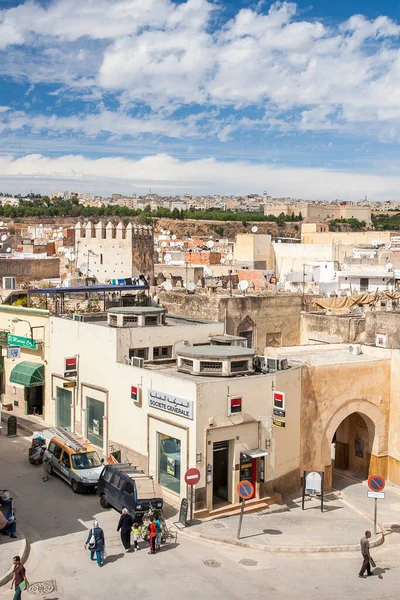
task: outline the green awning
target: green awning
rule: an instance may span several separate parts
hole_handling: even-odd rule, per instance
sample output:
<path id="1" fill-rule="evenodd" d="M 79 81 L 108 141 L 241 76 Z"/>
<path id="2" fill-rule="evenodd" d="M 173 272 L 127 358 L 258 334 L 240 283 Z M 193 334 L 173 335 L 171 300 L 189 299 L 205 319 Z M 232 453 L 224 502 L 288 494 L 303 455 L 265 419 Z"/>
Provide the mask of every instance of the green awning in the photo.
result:
<path id="1" fill-rule="evenodd" d="M 40 363 L 36 363 L 27 361 L 22 361 L 15 366 L 11 371 L 9 381 L 12 383 L 18 384 L 27 387 L 32 387 L 44 385 L 44 365 Z"/>

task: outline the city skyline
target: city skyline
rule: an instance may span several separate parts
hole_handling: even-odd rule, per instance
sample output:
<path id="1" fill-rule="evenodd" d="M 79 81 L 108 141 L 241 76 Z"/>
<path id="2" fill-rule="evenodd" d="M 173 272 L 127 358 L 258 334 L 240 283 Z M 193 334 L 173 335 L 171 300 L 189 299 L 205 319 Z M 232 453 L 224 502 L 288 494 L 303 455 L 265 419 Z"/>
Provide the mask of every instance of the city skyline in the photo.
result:
<path id="1" fill-rule="evenodd" d="M 266 190 L 271 196 L 354 200 L 396 198 L 399 186 L 397 147 L 400 134 L 399 41 L 400 8 L 394 2 L 368 3 L 339 1 L 333 6 L 322 0 L 312 7 L 305 2 L 208 2 L 204 0 L 171 1 L 101 0 L 65 0 L 30 3 L 5 0 L 0 11 L 0 132 L 2 143 L 0 158 L 0 187 L 14 193 L 38 189 L 47 194 L 56 188 L 89 191 L 103 195 L 115 192 L 144 194 L 149 188 L 160 194 L 191 193 L 240 194 Z"/>

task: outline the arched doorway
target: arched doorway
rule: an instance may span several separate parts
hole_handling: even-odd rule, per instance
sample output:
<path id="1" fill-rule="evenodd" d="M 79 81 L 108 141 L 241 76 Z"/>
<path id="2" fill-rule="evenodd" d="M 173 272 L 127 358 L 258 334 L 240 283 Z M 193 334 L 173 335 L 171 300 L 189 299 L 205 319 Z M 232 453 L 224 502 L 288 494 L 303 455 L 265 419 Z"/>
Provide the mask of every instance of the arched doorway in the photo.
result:
<path id="1" fill-rule="evenodd" d="M 343 405 L 333 413 L 327 423 L 322 437 L 321 460 L 325 470 L 325 478 L 326 490 L 330 490 L 332 486 L 332 473 L 334 465 L 339 469 L 340 460 L 345 468 L 347 459 L 350 469 L 342 469 L 363 478 L 373 473 L 379 474 L 386 479 L 387 475 L 388 433 L 388 420 L 384 412 L 375 404 L 367 400 L 353 399 Z M 336 447 L 337 442 L 348 445 L 348 458 L 336 456 L 336 452 L 343 454 L 347 451 Z M 335 439 L 335 456 L 333 457 L 332 444 Z M 361 458 L 361 448 L 363 456 Z"/>
<path id="2" fill-rule="evenodd" d="M 375 427 L 371 419 L 357 412 L 354 412 L 343 420 L 338 427 L 332 439 L 332 451 L 331 456 L 333 469 L 335 469 L 363 480 L 368 478 L 370 460 L 372 452 L 372 447 L 375 434 Z"/>

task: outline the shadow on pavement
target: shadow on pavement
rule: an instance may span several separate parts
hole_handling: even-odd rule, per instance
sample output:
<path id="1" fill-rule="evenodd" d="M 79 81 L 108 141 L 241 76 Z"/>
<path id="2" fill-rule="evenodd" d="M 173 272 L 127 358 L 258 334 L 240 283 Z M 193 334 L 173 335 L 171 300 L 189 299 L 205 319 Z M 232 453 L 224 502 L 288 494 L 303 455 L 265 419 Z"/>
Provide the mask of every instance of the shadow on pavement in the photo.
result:
<path id="1" fill-rule="evenodd" d="M 161 548 L 156 552 L 159 553 L 163 553 L 176 548 L 180 545 L 179 543 L 175 542 L 176 543 L 172 543 L 161 546 Z"/>
<path id="2" fill-rule="evenodd" d="M 372 571 L 374 575 L 378 576 L 379 579 L 383 580 L 383 576 L 385 572 L 390 570 L 390 568 L 388 567 L 382 568 L 384 567 L 377 567 L 372 570 Z"/>
<path id="3" fill-rule="evenodd" d="M 119 554 L 109 555 L 104 561 L 103 565 L 106 566 L 117 561 L 125 556 L 125 553 L 121 553 Z"/>

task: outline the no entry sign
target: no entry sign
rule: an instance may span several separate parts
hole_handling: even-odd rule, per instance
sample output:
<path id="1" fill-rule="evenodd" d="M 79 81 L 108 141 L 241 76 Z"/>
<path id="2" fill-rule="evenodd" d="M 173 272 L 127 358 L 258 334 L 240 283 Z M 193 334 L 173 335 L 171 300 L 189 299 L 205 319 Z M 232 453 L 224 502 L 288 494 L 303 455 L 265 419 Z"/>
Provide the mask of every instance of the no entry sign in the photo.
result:
<path id="1" fill-rule="evenodd" d="M 385 481 L 382 476 L 377 475 L 373 475 L 369 477 L 368 482 L 368 486 L 370 490 L 375 492 L 379 492 L 383 490 L 385 486 Z"/>
<path id="2" fill-rule="evenodd" d="M 186 471 L 184 478 L 187 485 L 192 486 L 196 485 L 200 480 L 200 471 L 196 468 L 191 468 Z"/>

